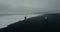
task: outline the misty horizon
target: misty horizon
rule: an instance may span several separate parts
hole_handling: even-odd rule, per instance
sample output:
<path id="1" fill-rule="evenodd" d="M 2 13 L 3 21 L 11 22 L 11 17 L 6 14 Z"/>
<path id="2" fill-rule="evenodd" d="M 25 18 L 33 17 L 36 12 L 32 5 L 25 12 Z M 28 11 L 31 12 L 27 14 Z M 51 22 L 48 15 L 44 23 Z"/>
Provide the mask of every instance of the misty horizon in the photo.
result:
<path id="1" fill-rule="evenodd" d="M 42 12 L 43 14 L 43 12 L 54 13 L 60 13 L 60 0 L 0 0 L 0 14 L 33 14 L 37 12 Z M 40 14 L 41 13 L 39 13 L 39 14 Z"/>

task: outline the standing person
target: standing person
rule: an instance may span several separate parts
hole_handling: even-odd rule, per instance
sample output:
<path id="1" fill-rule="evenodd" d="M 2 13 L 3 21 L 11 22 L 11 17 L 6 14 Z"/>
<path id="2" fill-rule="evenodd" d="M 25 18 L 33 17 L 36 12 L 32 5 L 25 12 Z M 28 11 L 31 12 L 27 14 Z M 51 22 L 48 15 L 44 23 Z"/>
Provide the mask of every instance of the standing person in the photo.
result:
<path id="1" fill-rule="evenodd" d="M 47 16 L 45 16 L 45 22 L 48 23 L 47 18 Z"/>
<path id="2" fill-rule="evenodd" d="M 25 20 L 27 19 L 26 15 L 25 18 L 24 16 Z"/>

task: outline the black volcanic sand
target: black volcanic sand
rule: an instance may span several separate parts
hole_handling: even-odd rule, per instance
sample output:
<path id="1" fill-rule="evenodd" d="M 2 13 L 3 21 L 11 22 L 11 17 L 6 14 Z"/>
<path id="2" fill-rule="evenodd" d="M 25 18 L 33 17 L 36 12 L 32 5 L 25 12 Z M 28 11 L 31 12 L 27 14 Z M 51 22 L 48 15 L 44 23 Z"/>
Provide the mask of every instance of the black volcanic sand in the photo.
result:
<path id="1" fill-rule="evenodd" d="M 28 19 L 17 22 L 12 24 L 8 25 L 8 27 L 0 29 L 0 32 L 17 32 L 17 31 L 21 32 L 22 30 L 22 32 L 27 31 L 55 31 L 60 30 L 60 13 L 55 13 L 57 14 L 47 14 L 40 16 L 33 17 Z M 47 17 L 47 19 L 44 18 Z"/>

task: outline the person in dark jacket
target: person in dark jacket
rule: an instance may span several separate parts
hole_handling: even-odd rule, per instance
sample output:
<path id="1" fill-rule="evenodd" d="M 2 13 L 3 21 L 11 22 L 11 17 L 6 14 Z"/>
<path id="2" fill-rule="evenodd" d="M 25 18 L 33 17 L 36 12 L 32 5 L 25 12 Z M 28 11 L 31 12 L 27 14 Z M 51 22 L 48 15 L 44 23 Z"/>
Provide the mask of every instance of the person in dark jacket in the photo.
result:
<path id="1" fill-rule="evenodd" d="M 27 18 L 27 16 L 23 17 L 26 18 L 24 20 L 28 19 Z"/>

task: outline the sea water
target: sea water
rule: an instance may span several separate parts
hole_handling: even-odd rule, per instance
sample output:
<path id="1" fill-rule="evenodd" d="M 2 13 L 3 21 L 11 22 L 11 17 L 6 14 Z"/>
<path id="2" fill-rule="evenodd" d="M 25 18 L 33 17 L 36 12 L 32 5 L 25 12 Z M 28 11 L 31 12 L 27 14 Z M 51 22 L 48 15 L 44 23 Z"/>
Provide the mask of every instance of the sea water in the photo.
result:
<path id="1" fill-rule="evenodd" d="M 24 20 L 24 17 L 27 16 L 27 18 L 38 16 L 39 15 L 11 15 L 5 16 L 7 15 L 3 16 L 0 16 L 0 28 L 7 27 L 7 25 L 14 23 L 19 21 Z"/>

